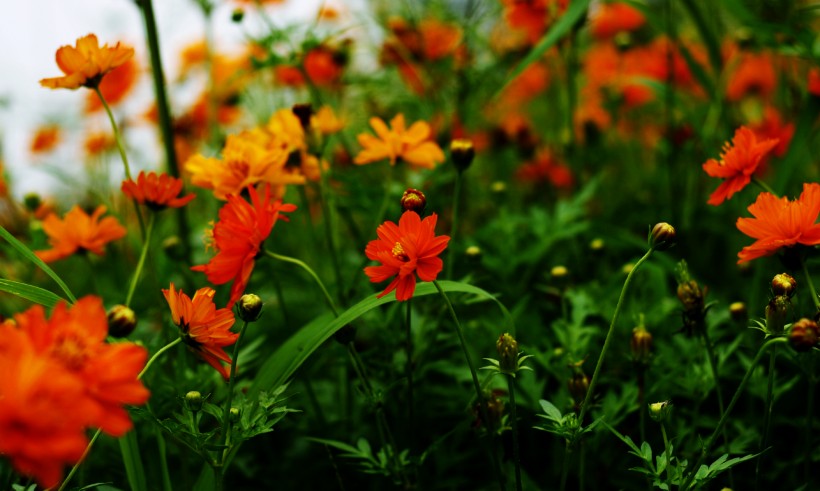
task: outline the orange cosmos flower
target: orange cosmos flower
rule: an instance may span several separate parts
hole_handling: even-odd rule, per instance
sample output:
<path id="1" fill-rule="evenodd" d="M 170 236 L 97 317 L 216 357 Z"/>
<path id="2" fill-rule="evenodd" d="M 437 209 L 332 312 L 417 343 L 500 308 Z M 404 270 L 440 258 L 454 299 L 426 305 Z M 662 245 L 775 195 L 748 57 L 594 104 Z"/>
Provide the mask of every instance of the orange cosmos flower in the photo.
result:
<path id="1" fill-rule="evenodd" d="M 195 198 L 194 193 L 183 197 L 177 197 L 182 189 L 183 183 L 181 179 L 175 178 L 163 173 L 158 176 L 154 171 L 146 175 L 145 171 L 141 171 L 136 182 L 132 180 L 124 180 L 122 184 L 121 189 L 125 195 L 146 206 L 153 211 L 160 211 L 168 207 L 178 208 L 183 206 Z"/>
<path id="2" fill-rule="evenodd" d="M 545 31 L 548 24 L 561 15 L 569 5 L 569 0 L 501 0 L 503 7 L 505 20 L 510 27 L 526 32 L 528 43 L 533 44 L 538 42 Z"/>
<path id="3" fill-rule="evenodd" d="M 261 196 L 254 187 L 247 187 L 251 203 L 235 195 L 227 195 L 227 203 L 219 210 L 219 218 L 212 230 L 213 245 L 217 253 L 208 264 L 195 266 L 191 270 L 205 272 L 209 282 L 218 285 L 233 281 L 227 307 L 231 308 L 243 293 L 254 267 L 256 257 L 261 251 L 262 243 L 270 234 L 278 219 L 289 220 L 279 213 L 295 211 L 296 207 L 291 204 L 283 204 L 280 199 L 274 200 L 270 186 L 266 185 Z"/>
<path id="4" fill-rule="evenodd" d="M 638 29 L 645 24 L 645 19 L 641 11 L 626 3 L 614 2 L 600 4 L 596 12 L 591 15 L 591 31 L 594 37 L 600 39 L 608 39 L 614 36 L 620 32 L 630 32 Z"/>
<path id="5" fill-rule="evenodd" d="M 378 239 L 369 242 L 364 253 L 371 260 L 380 262 L 381 266 L 370 266 L 363 269 L 372 283 L 384 282 L 394 276 L 393 280 L 377 298 L 381 298 L 395 289 L 397 301 L 406 301 L 412 297 L 415 289 L 416 273 L 421 281 L 434 281 L 444 266 L 438 255 L 446 248 L 450 238 L 449 236 L 436 236 L 434 231 L 438 216 L 434 214 L 422 220 L 415 211 L 404 211 L 397 226 L 393 221 L 387 221 L 377 228 Z"/>
<path id="6" fill-rule="evenodd" d="M 113 106 L 124 100 L 136 83 L 138 75 L 138 67 L 136 62 L 133 58 L 129 58 L 126 62 L 110 71 L 102 80 L 99 85 L 99 89 L 109 106 Z M 97 94 L 89 92 L 86 98 L 85 112 L 92 113 L 101 110 L 103 106 Z"/>
<path id="7" fill-rule="evenodd" d="M 41 154 L 49 152 L 55 149 L 61 138 L 61 128 L 56 125 L 47 125 L 38 128 L 32 138 L 30 145 L 30 152 L 33 154 Z"/>
<path id="8" fill-rule="evenodd" d="M 366 133 L 358 134 L 358 141 L 364 148 L 356 157 L 354 162 L 359 165 L 389 159 L 391 165 L 395 165 L 397 159 L 401 159 L 411 165 L 432 169 L 439 163 L 444 161 L 445 157 L 440 147 L 434 142 L 429 140 L 431 130 L 428 123 L 421 121 L 413 123 L 410 128 L 406 128 L 403 114 L 399 114 L 390 121 L 390 128 L 379 118 L 371 118 L 370 123 L 379 138 Z"/>
<path id="9" fill-rule="evenodd" d="M 805 183 L 800 197 L 793 202 L 785 197 L 779 198 L 770 193 L 764 192 L 760 194 L 755 202 L 747 208 L 754 218 L 738 218 L 736 225 L 741 232 L 757 240 L 751 245 L 743 248 L 738 254 L 738 264 L 750 261 L 757 258 L 772 255 L 783 247 L 789 247 L 799 244 L 812 246 L 820 244 L 820 224 L 816 223 L 820 212 L 820 183 Z"/>
<path id="10" fill-rule="evenodd" d="M 69 373 L 53 360 L 36 354 L 28 338 L 8 323 L 0 326 L 0 380 L 0 455 L 8 458 L 16 470 L 23 474 L 33 476 L 40 485 L 46 488 L 56 487 L 62 479 L 64 465 L 72 465 L 79 461 L 87 445 L 85 433 L 89 403 L 85 398 L 82 381 Z"/>
<path id="11" fill-rule="evenodd" d="M 235 343 L 239 335 L 230 331 L 235 321 L 234 315 L 230 308 L 216 309 L 213 299 L 215 291 L 207 287 L 197 290 L 192 299 L 181 290 L 177 291 L 172 282 L 168 291 L 163 288 L 162 292 L 170 308 L 173 322 L 180 328 L 183 341 L 205 361 L 217 370 L 225 379 L 229 378 L 228 368 L 221 363 L 231 364 L 231 359 L 223 348 Z"/>
<path id="12" fill-rule="evenodd" d="M 116 141 L 111 133 L 107 132 L 91 132 L 86 135 L 84 142 L 84 149 L 87 155 L 92 156 L 99 155 L 116 148 Z"/>
<path id="13" fill-rule="evenodd" d="M 84 389 L 84 399 L 90 403 L 86 413 L 89 424 L 115 437 L 123 436 L 133 426 L 128 413 L 123 406 L 144 404 L 149 399 L 149 392 L 136 377 L 144 367 L 147 357 L 146 349 L 133 343 L 105 344 L 108 333 L 108 324 L 106 312 L 101 299 L 97 297 L 88 296 L 78 300 L 71 308 L 63 301 L 56 305 L 50 319 L 47 319 L 43 307 L 38 305 L 14 317 L 19 330 L 30 338 L 34 351 L 52 359 L 80 380 Z"/>
<path id="14" fill-rule="evenodd" d="M 53 262 L 70 256 L 77 252 L 89 251 L 97 255 L 103 255 L 105 244 L 126 236 L 126 229 L 113 217 L 99 218 L 106 212 L 106 207 L 101 205 L 90 216 L 76 204 L 65 216 L 61 221 L 53 212 L 42 221 L 43 229 L 48 236 L 52 249 L 48 250 L 34 251 L 44 262 Z"/>
<path id="15" fill-rule="evenodd" d="M 712 205 L 717 206 L 737 192 L 744 188 L 751 180 L 752 174 L 757 170 L 762 158 L 778 145 L 779 139 L 758 140 L 755 134 L 748 128 L 741 126 L 736 131 L 731 143 L 725 142 L 719 161 L 711 158 L 702 166 L 704 170 L 709 176 L 724 179 L 723 183 L 713 192 L 708 201 Z"/>
<path id="16" fill-rule="evenodd" d="M 729 62 L 735 64 L 728 81 L 726 88 L 726 97 L 728 101 L 737 102 L 747 95 L 754 94 L 766 99 L 774 93 L 777 83 L 777 74 L 773 54 L 766 52 L 754 53 L 742 52 L 735 55 L 739 60 Z"/>
<path id="17" fill-rule="evenodd" d="M 40 85 L 53 89 L 62 88 L 75 89 L 81 87 L 96 88 L 106 73 L 127 62 L 134 54 L 133 48 L 118 44 L 111 48 L 106 44 L 100 47 L 97 38 L 94 34 L 90 34 L 77 40 L 76 47 L 68 46 L 61 46 L 56 53 L 56 62 L 65 75 L 61 77 L 42 79 Z"/>
<path id="18" fill-rule="evenodd" d="M 773 150 L 773 155 L 777 157 L 781 157 L 785 155 L 796 130 L 794 123 L 784 121 L 781 115 L 777 109 L 771 106 L 767 106 L 764 111 L 763 119 L 750 127 L 757 137 L 762 140 L 768 138 L 776 139 L 779 141 Z"/>

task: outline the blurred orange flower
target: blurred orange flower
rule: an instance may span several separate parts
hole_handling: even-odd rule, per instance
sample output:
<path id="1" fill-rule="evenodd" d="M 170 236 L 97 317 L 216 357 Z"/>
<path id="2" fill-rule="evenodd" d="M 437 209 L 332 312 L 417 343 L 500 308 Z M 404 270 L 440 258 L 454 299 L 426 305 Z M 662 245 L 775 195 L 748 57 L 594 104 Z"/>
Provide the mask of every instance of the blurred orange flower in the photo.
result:
<path id="1" fill-rule="evenodd" d="M 416 275 L 423 281 L 433 281 L 442 270 L 444 262 L 437 256 L 445 250 L 450 239 L 450 236 L 435 236 L 435 229 L 438 215 L 434 214 L 423 219 L 414 211 L 405 211 L 400 218 L 398 225 L 391 221 L 386 221 L 377 228 L 378 239 L 369 242 L 364 251 L 369 260 L 381 262 L 380 266 L 368 266 L 363 270 L 373 283 L 383 282 L 395 276 L 392 282 L 376 297 L 380 298 L 395 290 L 397 301 L 405 301 L 412 298 L 416 283 Z"/>
<path id="2" fill-rule="evenodd" d="M 182 180 L 163 173 L 158 175 L 154 172 L 146 173 L 142 170 L 135 181 L 131 180 L 124 180 L 121 187 L 122 192 L 127 196 L 146 206 L 153 211 L 160 211 L 168 207 L 178 208 L 183 206 L 195 198 L 194 193 L 183 197 L 178 197 L 183 185 Z"/>
<path id="3" fill-rule="evenodd" d="M 324 105 L 311 117 L 311 124 L 312 128 L 324 135 L 334 134 L 342 130 L 344 127 L 345 122 L 337 116 L 330 106 Z"/>
<path id="4" fill-rule="evenodd" d="M 781 157 L 785 155 L 788 149 L 796 128 L 794 123 L 790 122 L 788 123 L 784 122 L 780 113 L 774 106 L 767 106 L 764 111 L 762 120 L 754 124 L 750 125 L 750 129 L 754 132 L 757 137 L 762 140 L 769 138 L 778 140 L 778 143 L 772 152 L 774 156 Z"/>
<path id="5" fill-rule="evenodd" d="M 99 85 L 99 89 L 105 100 L 110 106 L 114 106 L 124 100 L 126 96 L 130 93 L 137 80 L 138 74 L 138 67 L 134 58 L 129 58 L 126 62 L 110 71 L 102 80 Z M 85 112 L 92 113 L 101 110 L 103 106 L 99 98 L 95 93 L 91 92 L 86 96 Z"/>
<path id="6" fill-rule="evenodd" d="M 528 43 L 533 44 L 538 42 L 546 30 L 547 25 L 563 13 L 569 5 L 569 0 L 501 0 L 504 11 L 504 19 L 510 27 L 526 32 Z"/>
<path id="7" fill-rule="evenodd" d="M 724 179 L 723 183 L 714 191 L 708 200 L 708 204 L 717 206 L 745 187 L 751 180 L 751 176 L 757 169 L 764 156 L 777 146 L 779 139 L 758 140 L 757 136 L 748 128 L 741 126 L 736 131 L 731 143 L 725 143 L 719 160 L 709 159 L 702 167 L 709 176 Z"/>
<path id="8" fill-rule="evenodd" d="M 524 182 L 539 183 L 550 183 L 556 188 L 571 188 L 574 182 L 574 178 L 571 170 L 547 149 L 543 149 L 538 151 L 534 159 L 524 164 L 516 170 L 516 178 Z"/>
<path id="9" fill-rule="evenodd" d="M 0 392 L 0 454 L 9 459 L 16 470 L 23 474 L 33 476 L 40 485 L 46 488 L 56 487 L 62 479 L 64 465 L 72 465 L 79 461 L 87 445 L 85 432 L 90 404 L 84 397 L 85 391 L 81 380 L 67 372 L 55 360 L 35 354 L 30 340 L 9 323 L 0 326 Z"/>
<path id="10" fill-rule="evenodd" d="M 295 211 L 296 207 L 291 204 L 283 204 L 280 199 L 274 200 L 270 185 L 266 185 L 261 196 L 253 186 L 247 188 L 251 203 L 236 195 L 227 195 L 227 203 L 219 210 L 219 220 L 214 224 L 212 233 L 214 249 L 218 252 L 207 264 L 195 266 L 190 269 L 205 273 L 209 282 L 219 285 L 233 280 L 228 305 L 229 309 L 244 292 L 254 267 L 256 258 L 262 250 L 262 244 L 268 237 L 278 219 L 288 220 L 282 213 Z"/>
<path id="11" fill-rule="evenodd" d="M 738 264 L 750 261 L 757 258 L 775 254 L 779 249 L 799 244 L 813 246 L 820 244 L 820 224 L 816 223 L 820 212 L 820 183 L 805 183 L 800 197 L 793 201 L 785 197 L 779 198 L 770 193 L 764 192 L 760 194 L 755 202 L 747 208 L 754 218 L 738 218 L 736 225 L 741 232 L 757 240 L 751 245 L 743 248 L 738 254 Z"/>
<path id="12" fill-rule="evenodd" d="M 730 59 L 729 64 L 734 64 L 729 77 L 726 88 L 726 99 L 735 103 L 748 95 L 756 95 L 762 98 L 766 99 L 773 94 L 777 84 L 777 74 L 773 54 L 766 52 L 755 53 L 747 52 L 738 52 Z"/>
<path id="13" fill-rule="evenodd" d="M 32 154 L 40 154 L 52 151 L 60 141 L 61 137 L 61 128 L 56 125 L 50 124 L 38 128 L 32 138 L 30 145 L 30 150 Z"/>
<path id="14" fill-rule="evenodd" d="M 820 96 L 820 68 L 814 67 L 809 70 L 807 78 L 807 89 L 809 93 L 816 96 Z"/>
<path id="15" fill-rule="evenodd" d="M 638 29 L 645 24 L 645 19 L 641 11 L 626 3 L 616 2 L 598 4 L 597 10 L 590 16 L 591 30 L 594 37 L 600 39 L 608 39 L 621 32 L 630 32 Z"/>
<path id="16" fill-rule="evenodd" d="M 34 351 L 41 355 L 49 357 L 78 378 L 84 388 L 84 398 L 92 404 L 85 412 L 89 424 L 115 437 L 123 436 L 132 426 L 132 421 L 123 406 L 144 404 L 149 399 L 149 392 L 137 378 L 147 359 L 147 349 L 132 343 L 107 344 L 108 324 L 106 312 L 100 297 L 88 296 L 80 299 L 70 307 L 64 302 L 58 302 L 48 320 L 42 306 L 37 305 L 14 317 L 19 330 L 30 338 Z"/>
<path id="17" fill-rule="evenodd" d="M 445 160 L 444 153 L 435 142 L 430 140 L 431 130 L 429 124 L 423 121 L 419 121 L 406 128 L 403 114 L 399 114 L 390 121 L 390 129 L 380 118 L 374 117 L 369 120 L 378 137 L 366 133 L 358 134 L 358 141 L 364 148 L 355 158 L 354 162 L 359 165 L 389 159 L 391 165 L 395 165 L 397 160 L 401 159 L 411 165 L 431 169 Z"/>
<path id="18" fill-rule="evenodd" d="M 227 380 L 230 375 L 228 368 L 221 363 L 231 364 L 231 357 L 222 349 L 235 343 L 239 335 L 230 331 L 235 321 L 235 317 L 230 308 L 216 309 L 213 299 L 215 292 L 212 288 L 205 287 L 197 290 L 192 299 L 181 290 L 177 291 L 172 282 L 169 290 L 163 289 L 162 292 L 170 308 L 173 322 L 180 329 L 183 342 L 205 361 L 213 367 Z"/>
<path id="19" fill-rule="evenodd" d="M 84 148 L 87 155 L 92 156 L 99 155 L 105 152 L 116 148 L 116 141 L 110 132 L 92 132 L 87 134 L 84 143 Z"/>
<path id="20" fill-rule="evenodd" d="M 114 47 L 110 47 L 106 44 L 100 47 L 97 38 L 94 34 L 90 34 L 77 40 L 76 47 L 67 45 L 59 48 L 56 53 L 56 62 L 65 75 L 61 77 L 49 78 L 39 80 L 42 86 L 53 89 L 61 88 L 76 89 L 82 87 L 94 88 L 98 86 L 105 75 L 115 68 L 127 62 L 134 54 L 133 48 L 124 46 L 117 43 Z"/>
<path id="21" fill-rule="evenodd" d="M 106 207 L 101 205 L 90 216 L 76 204 L 65 216 L 62 220 L 52 213 L 45 218 L 42 223 L 44 232 L 49 236 L 49 243 L 53 249 L 36 251 L 36 255 L 45 262 L 53 262 L 70 256 L 78 252 L 88 251 L 98 255 L 103 255 L 105 244 L 126 236 L 126 229 L 113 217 L 99 218 L 106 212 Z"/>

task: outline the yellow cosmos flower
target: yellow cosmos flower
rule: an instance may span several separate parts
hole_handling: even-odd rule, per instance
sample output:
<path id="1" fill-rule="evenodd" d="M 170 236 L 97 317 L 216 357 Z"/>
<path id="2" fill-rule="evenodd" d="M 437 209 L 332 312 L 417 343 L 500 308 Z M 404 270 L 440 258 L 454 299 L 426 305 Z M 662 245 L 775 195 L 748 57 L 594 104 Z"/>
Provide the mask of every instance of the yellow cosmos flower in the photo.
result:
<path id="1" fill-rule="evenodd" d="M 354 163 L 360 165 L 388 159 L 393 166 L 399 158 L 411 165 L 431 169 L 445 160 L 444 153 L 436 143 L 430 140 L 431 129 L 428 123 L 419 120 L 406 129 L 405 120 L 403 114 L 399 114 L 390 121 L 390 128 L 379 118 L 371 118 L 370 123 L 378 137 L 365 133 L 358 135 L 358 141 L 364 148 L 355 158 Z"/>
<path id="2" fill-rule="evenodd" d="M 344 128 L 344 121 L 338 117 L 330 106 L 322 106 L 311 119 L 311 125 L 313 129 L 324 135 L 328 135 L 336 133 L 340 131 Z"/>
<path id="3" fill-rule="evenodd" d="M 53 89 L 61 88 L 74 89 L 81 87 L 96 88 L 105 74 L 125 63 L 133 57 L 134 51 L 131 47 L 122 46 L 118 42 L 114 47 L 110 47 L 106 44 L 100 47 L 97 38 L 94 34 L 90 34 L 77 40 L 75 47 L 67 45 L 59 48 L 56 53 L 56 62 L 65 75 L 60 77 L 48 78 L 39 81 L 42 86 Z"/>

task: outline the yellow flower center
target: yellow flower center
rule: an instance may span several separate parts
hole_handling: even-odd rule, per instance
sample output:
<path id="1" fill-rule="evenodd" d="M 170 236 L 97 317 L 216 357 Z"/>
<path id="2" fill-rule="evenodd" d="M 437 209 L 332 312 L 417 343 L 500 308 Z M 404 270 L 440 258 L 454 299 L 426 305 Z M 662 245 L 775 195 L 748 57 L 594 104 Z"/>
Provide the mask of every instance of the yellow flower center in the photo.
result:
<path id="1" fill-rule="evenodd" d="M 392 253 L 393 257 L 405 262 L 409 260 L 409 258 L 404 250 L 402 246 L 399 242 L 396 242 L 392 249 Z"/>

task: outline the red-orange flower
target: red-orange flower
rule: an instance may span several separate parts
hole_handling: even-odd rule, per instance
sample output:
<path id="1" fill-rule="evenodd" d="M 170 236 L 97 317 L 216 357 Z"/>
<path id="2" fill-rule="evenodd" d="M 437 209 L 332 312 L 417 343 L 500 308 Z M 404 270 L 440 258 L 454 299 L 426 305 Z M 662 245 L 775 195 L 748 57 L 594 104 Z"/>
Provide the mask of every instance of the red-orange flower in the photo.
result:
<path id="1" fill-rule="evenodd" d="M 36 355 L 29 339 L 10 324 L 0 325 L 0 374 L 0 420 L 0 455 L 8 458 L 16 470 L 23 474 L 33 476 L 41 486 L 48 488 L 57 486 L 62 478 L 64 465 L 73 465 L 80 459 L 87 444 L 85 433 L 89 403 L 84 397 L 84 390 L 81 380 L 67 372 L 53 359 Z"/>
<path id="2" fill-rule="evenodd" d="M 702 165 L 704 170 L 709 176 L 724 179 L 723 183 L 713 192 L 708 201 L 712 205 L 717 206 L 737 192 L 744 188 L 751 180 L 751 176 L 757 170 L 762 158 L 778 145 L 779 139 L 758 140 L 753 131 L 741 126 L 736 131 L 731 143 L 725 143 L 719 160 L 710 159 Z"/>
<path id="3" fill-rule="evenodd" d="M 134 54 L 133 48 L 124 46 L 117 43 L 114 47 L 110 47 L 106 44 L 100 47 L 97 38 L 94 34 L 90 34 L 77 40 L 76 47 L 68 46 L 61 46 L 56 53 L 56 62 L 65 75 L 61 77 L 50 78 L 39 80 L 42 86 L 54 89 L 59 88 L 77 89 L 82 86 L 90 88 L 97 87 L 105 74 L 129 60 Z"/>
<path id="4" fill-rule="evenodd" d="M 113 217 L 99 218 L 106 212 L 106 207 L 101 205 L 90 216 L 78 206 L 75 205 L 65 216 L 61 221 L 53 212 L 42 221 L 43 229 L 48 236 L 52 249 L 36 251 L 37 256 L 45 262 L 53 262 L 70 256 L 77 252 L 84 251 L 89 251 L 97 255 L 103 255 L 105 244 L 126 236 L 126 229 Z"/>
<path id="5" fill-rule="evenodd" d="M 229 379 L 229 370 L 222 362 L 231 365 L 231 359 L 223 348 L 235 343 L 239 335 L 230 331 L 235 321 L 235 317 L 230 308 L 216 309 L 213 299 L 215 292 L 212 288 L 205 287 L 197 290 L 192 299 L 181 290 L 177 291 L 172 282 L 168 291 L 163 288 L 162 292 L 169 306 L 174 324 L 180 328 L 183 341 L 205 361 L 217 370 L 225 379 Z"/>
<path id="6" fill-rule="evenodd" d="M 760 194 L 755 202 L 747 208 L 754 218 L 739 218 L 736 224 L 738 229 L 745 234 L 757 240 L 751 245 L 743 248 L 738 254 L 738 264 L 761 257 L 773 255 L 781 248 L 800 244 L 811 246 L 820 244 L 820 224 L 816 223 L 820 212 L 820 183 L 805 183 L 800 197 L 793 201 L 785 197 L 779 198 L 770 193 L 765 192 Z"/>
<path id="7" fill-rule="evenodd" d="M 99 297 L 87 296 L 79 300 L 69 308 L 64 301 L 57 304 L 50 318 L 46 318 L 44 308 L 38 305 L 15 317 L 18 329 L 29 337 L 36 353 L 52 359 L 80 380 L 85 392 L 84 397 L 90 404 L 86 412 L 87 422 L 113 436 L 120 437 L 133 427 L 128 413 L 123 406 L 144 404 L 148 400 L 149 392 L 136 377 L 144 367 L 147 357 L 146 349 L 133 343 L 105 344 L 108 333 L 108 323 L 105 309 Z"/>
<path id="8" fill-rule="evenodd" d="M 182 180 L 163 173 L 159 175 L 152 171 L 146 175 L 145 171 L 141 171 L 136 182 L 132 180 L 124 180 L 121 187 L 123 193 L 127 196 L 155 211 L 159 211 L 168 207 L 178 208 L 183 206 L 195 198 L 194 194 L 178 197 L 183 185 Z"/>
<path id="9" fill-rule="evenodd" d="M 261 249 L 262 243 L 270 234 L 278 219 L 288 220 L 282 213 L 295 211 L 296 207 L 291 204 L 283 204 L 280 199 L 274 200 L 270 186 L 266 185 L 261 196 L 254 187 L 247 187 L 250 198 L 250 203 L 238 196 L 228 194 L 227 203 L 219 210 L 219 219 L 213 227 L 213 245 L 217 253 L 208 264 L 195 266 L 190 269 L 205 273 L 209 282 L 219 285 L 233 280 L 227 307 L 231 308 L 237 299 L 243 294 L 255 264 L 255 260 Z"/>
<path id="10" fill-rule="evenodd" d="M 371 118 L 370 123 L 378 137 L 365 133 L 358 135 L 358 141 L 364 148 L 356 157 L 354 162 L 359 165 L 388 159 L 393 166 L 399 158 L 411 165 L 431 169 L 438 163 L 443 162 L 445 158 L 442 149 L 433 141 L 429 140 L 431 129 L 429 124 L 423 121 L 419 121 L 406 128 L 405 121 L 403 114 L 399 114 L 390 121 L 390 128 L 379 118 Z"/>
<path id="11" fill-rule="evenodd" d="M 601 39 L 607 39 L 612 37 L 621 32 L 630 32 L 639 28 L 644 25 L 645 19 L 641 11 L 626 3 L 616 2 L 610 3 L 603 3 L 599 5 L 597 10 L 591 17 L 591 31 L 594 37 Z"/>
<path id="12" fill-rule="evenodd" d="M 32 154 L 40 154 L 52 151 L 60 141 L 61 137 L 61 129 L 58 125 L 46 125 L 38 128 L 32 138 L 30 145 L 30 150 Z"/>
<path id="13" fill-rule="evenodd" d="M 126 62 L 110 71 L 102 80 L 99 85 L 99 89 L 103 96 L 106 102 L 109 106 L 113 106 L 124 100 L 136 83 L 138 76 L 138 68 L 137 63 L 133 58 L 129 58 Z M 103 106 L 97 93 L 89 92 L 86 98 L 85 112 L 92 113 L 101 110 Z"/>
<path id="14" fill-rule="evenodd" d="M 364 253 L 371 260 L 380 262 L 381 266 L 370 266 L 363 269 L 371 282 L 376 283 L 385 281 L 395 276 L 393 280 L 377 298 L 381 298 L 395 289 L 397 301 L 406 301 L 414 295 L 417 274 L 421 281 L 434 281 L 444 266 L 438 255 L 446 248 L 450 238 L 449 236 L 436 236 L 434 231 L 438 216 L 434 214 L 423 219 L 414 211 L 407 211 L 402 214 L 398 225 L 388 220 L 377 228 L 378 239 L 369 242 Z"/>

